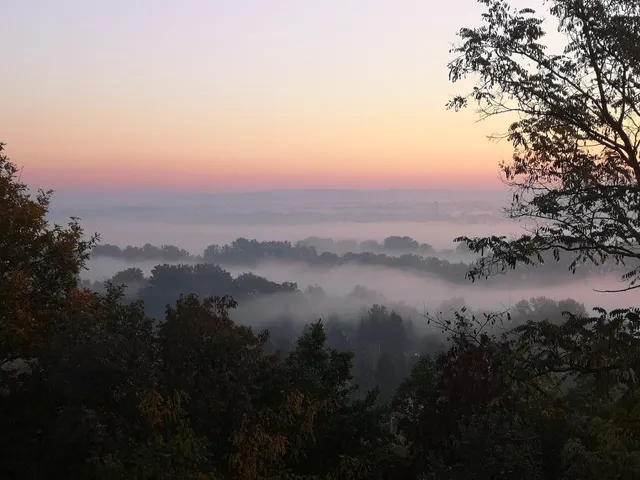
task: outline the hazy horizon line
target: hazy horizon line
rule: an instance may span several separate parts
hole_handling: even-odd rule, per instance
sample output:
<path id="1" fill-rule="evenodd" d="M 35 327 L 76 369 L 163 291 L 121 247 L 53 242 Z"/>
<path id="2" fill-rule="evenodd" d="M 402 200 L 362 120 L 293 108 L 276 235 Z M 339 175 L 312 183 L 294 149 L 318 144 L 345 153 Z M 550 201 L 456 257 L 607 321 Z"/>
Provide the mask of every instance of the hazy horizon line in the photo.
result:
<path id="1" fill-rule="evenodd" d="M 289 188 L 257 189 L 233 191 L 188 191 L 173 189 L 128 188 L 124 189 L 120 188 L 111 189 L 81 188 L 66 189 L 56 188 L 52 189 L 56 195 L 61 194 L 65 195 L 74 194 L 113 194 L 117 193 L 164 194 L 170 193 L 175 195 L 195 197 L 200 196 L 239 196 L 261 194 L 296 193 L 366 193 L 370 192 L 383 193 L 392 193 L 396 192 L 407 193 L 435 193 L 444 192 L 469 193 L 505 193 L 505 188 L 477 188 L 471 189 L 460 187 L 453 186 L 446 188 L 424 188 L 420 189 L 414 188 L 360 188 L 356 187 L 348 188 Z"/>

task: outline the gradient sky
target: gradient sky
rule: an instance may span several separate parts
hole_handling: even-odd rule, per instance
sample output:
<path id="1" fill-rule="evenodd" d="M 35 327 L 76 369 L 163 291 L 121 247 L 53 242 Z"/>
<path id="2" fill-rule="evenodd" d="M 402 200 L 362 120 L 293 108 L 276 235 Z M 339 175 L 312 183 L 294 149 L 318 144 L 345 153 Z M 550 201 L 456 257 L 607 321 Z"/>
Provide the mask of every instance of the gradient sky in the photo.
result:
<path id="1" fill-rule="evenodd" d="M 199 0 L 4 0 L 0 7 L 2 56 L 0 134 L 13 161 L 25 167 L 22 178 L 39 186 L 67 189 L 168 188 L 175 190 L 219 191 L 288 188 L 491 188 L 499 185 L 497 163 L 510 156 L 509 144 L 488 142 L 485 135 L 506 129 L 506 118 L 478 124 L 472 110 L 460 113 L 445 111 L 446 100 L 465 87 L 447 82 L 448 51 L 459 27 L 477 25 L 483 8 L 473 0 Z"/>

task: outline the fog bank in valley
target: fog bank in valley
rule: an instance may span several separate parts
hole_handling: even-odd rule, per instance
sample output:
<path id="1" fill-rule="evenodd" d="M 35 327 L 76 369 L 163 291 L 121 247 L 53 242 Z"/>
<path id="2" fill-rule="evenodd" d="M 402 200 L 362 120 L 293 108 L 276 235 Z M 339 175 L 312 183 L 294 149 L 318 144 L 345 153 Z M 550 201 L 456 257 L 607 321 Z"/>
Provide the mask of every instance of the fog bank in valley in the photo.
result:
<path id="1" fill-rule="evenodd" d="M 433 255 L 454 262 L 468 262 L 471 258 L 442 251 L 455 248 L 454 237 L 462 236 L 513 235 L 522 231 L 522 226 L 505 220 L 500 211 L 508 199 L 504 192 L 424 192 L 292 191 L 215 195 L 187 195 L 139 193 L 114 198 L 97 196 L 79 201 L 77 195 L 57 196 L 51 216 L 58 221 L 72 215 L 80 217 L 87 232 L 100 231 L 103 244 L 128 245 L 175 245 L 199 256 L 208 245 L 229 243 L 239 237 L 263 241 L 284 240 L 295 242 L 310 237 L 330 238 L 337 243 L 332 247 L 339 256 L 347 243 L 337 245 L 339 241 L 383 240 L 386 236 L 405 235 L 433 246 L 438 252 Z M 386 302 L 403 302 L 417 310 L 436 309 L 444 301 L 460 297 L 473 309 L 501 310 L 523 299 L 542 296 L 557 300 L 572 298 L 588 307 L 601 306 L 608 309 L 638 304 L 634 293 L 605 294 L 592 291 L 620 288 L 614 275 L 587 279 L 575 277 L 565 270 L 553 276 L 553 285 L 535 284 L 523 278 L 518 271 L 510 273 L 512 280 L 498 287 L 484 282 L 461 281 L 455 284 L 404 269 L 362 265 L 343 265 L 320 267 L 287 261 L 261 262 L 256 266 L 221 265 L 235 276 L 245 272 L 252 272 L 274 282 L 295 282 L 302 291 L 309 285 L 319 285 L 329 296 L 324 305 L 317 304 L 318 312 L 307 312 L 313 316 L 322 316 L 337 308 L 358 309 L 362 300 L 342 301 L 357 284 L 380 293 Z M 94 281 L 102 281 L 127 268 L 139 267 L 147 278 L 159 263 L 196 263 L 198 260 L 169 262 L 153 260 L 132 263 L 108 257 L 91 258 L 82 277 Z M 292 307 L 281 294 L 254 303 L 252 314 L 257 319 L 262 311 L 289 311 Z M 399 252 L 385 251 L 391 257 Z"/>
<path id="2" fill-rule="evenodd" d="M 380 293 L 389 300 L 396 302 L 403 302 L 417 309 L 421 309 L 425 306 L 431 311 L 444 301 L 454 298 L 463 298 L 466 304 L 474 309 L 491 310 L 500 310 L 513 305 L 520 300 L 543 296 L 556 300 L 572 298 L 590 308 L 601 307 L 608 309 L 634 305 L 637 301 L 637 292 L 632 291 L 616 294 L 595 292 L 594 289 L 605 290 L 620 288 L 618 278 L 613 276 L 601 277 L 591 280 L 577 280 L 567 271 L 567 282 L 551 289 L 544 286 L 533 287 L 515 283 L 512 289 L 503 289 L 485 286 L 481 280 L 460 285 L 447 283 L 434 279 L 429 279 L 410 273 L 388 268 L 353 265 L 328 268 L 311 268 L 303 264 L 295 264 L 280 262 L 262 264 L 256 268 L 239 268 L 230 266 L 225 268 L 235 275 L 249 271 L 279 283 L 287 281 L 296 282 L 300 288 L 316 284 L 331 295 L 343 295 L 355 286 L 360 285 Z"/>
<path id="3" fill-rule="evenodd" d="M 590 308 L 598 306 L 609 309 L 634 305 L 637 301 L 637 293 L 633 291 L 615 294 L 594 292 L 594 289 L 605 290 L 620 288 L 617 277 L 610 275 L 587 280 L 577 278 L 565 271 L 562 277 L 567 279 L 551 288 L 543 285 L 530 286 L 523 282 L 514 282 L 512 288 L 501 288 L 485 285 L 481 279 L 474 283 L 470 281 L 454 284 L 391 268 L 361 265 L 342 265 L 329 268 L 313 267 L 302 263 L 284 262 L 264 262 L 255 267 L 221 265 L 234 276 L 250 272 L 277 283 L 295 282 L 302 291 L 309 285 L 319 285 L 328 295 L 341 297 L 347 294 L 356 286 L 362 286 L 379 293 L 391 302 L 403 302 L 416 309 L 434 309 L 441 303 L 452 298 L 463 298 L 467 305 L 475 309 L 501 310 L 523 299 L 542 296 L 557 300 L 572 298 Z M 88 261 L 88 269 L 81 276 L 96 282 L 106 280 L 118 272 L 134 266 L 141 269 L 147 278 L 159 262 L 151 261 L 134 264 L 111 258 L 99 258 Z M 189 262 L 173 262 L 173 264 L 183 264 Z M 518 272 L 511 272 L 517 277 Z"/>

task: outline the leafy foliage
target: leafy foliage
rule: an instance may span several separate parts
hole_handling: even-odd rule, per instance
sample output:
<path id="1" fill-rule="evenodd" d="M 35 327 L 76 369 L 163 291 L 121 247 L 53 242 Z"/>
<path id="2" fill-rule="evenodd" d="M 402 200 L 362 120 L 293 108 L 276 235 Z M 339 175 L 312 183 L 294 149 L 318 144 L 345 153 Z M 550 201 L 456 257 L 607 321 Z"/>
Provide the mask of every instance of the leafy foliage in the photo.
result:
<path id="1" fill-rule="evenodd" d="M 506 183 L 513 189 L 513 200 L 506 212 L 511 219 L 535 220 L 527 234 L 511 241 L 503 237 L 461 238 L 474 251 L 484 255 L 471 272 L 471 278 L 486 276 L 520 265 L 543 262 L 542 252 L 551 252 L 557 261 L 563 251 L 572 256 L 570 267 L 573 271 L 584 262 L 603 264 L 609 261 L 628 266 L 622 278 L 626 285 L 622 289 L 637 288 L 640 277 L 640 164 L 638 153 L 640 145 L 640 60 L 637 47 L 640 43 L 640 4 L 634 0 L 549 0 L 549 12 L 559 25 L 559 32 L 566 40 L 562 53 L 553 53 L 545 43 L 545 22 L 531 9 L 516 10 L 505 0 L 479 0 L 488 7 L 481 27 L 460 29 L 461 44 L 453 48 L 458 57 L 449 65 L 451 80 L 456 81 L 474 74 L 479 80 L 469 95 L 456 97 L 449 105 L 453 108 L 465 107 L 470 100 L 478 104 L 484 116 L 510 114 L 516 117 L 506 136 L 516 149 L 512 161 L 501 165 Z"/>
<path id="2" fill-rule="evenodd" d="M 235 278 L 216 264 L 158 266 L 148 279 L 136 268 L 119 273 L 100 292 L 83 288 L 78 276 L 97 237 L 86 238 L 76 219 L 65 228 L 46 222 L 50 191 L 31 195 L 0 146 L 0 439 L 2 478 L 194 479 L 488 479 L 631 479 L 640 477 L 640 309 L 588 312 L 576 302 L 541 299 L 519 302 L 511 312 L 479 314 L 458 301 L 450 302 L 451 314 L 426 314 L 428 324 L 438 326 L 447 337 L 435 348 L 433 338 L 415 343 L 411 321 L 377 303 L 350 326 L 339 318 L 310 323 L 285 354 L 267 352 L 270 333 L 234 323 L 230 313 L 238 305 L 232 297 L 213 294 L 224 289 L 253 298 L 263 294 L 301 293 L 307 299 L 324 299 L 318 287 L 299 293 L 295 284 L 277 284 L 251 274 Z M 549 4 L 568 42 L 563 54 L 550 54 L 543 44 L 543 24 L 530 9 L 516 11 L 503 0 L 481 0 L 488 8 L 483 28 L 461 30 L 460 57 L 450 65 L 454 81 L 476 72 L 482 79 L 470 96 L 490 115 L 513 112 L 521 114 L 508 133 L 517 150 L 512 163 L 502 167 L 515 192 L 510 215 L 544 220 L 530 234 L 511 241 L 502 238 L 464 239 L 472 251 L 491 250 L 470 273 L 472 277 L 570 252 L 574 269 L 582 261 L 638 261 L 638 81 L 639 8 L 636 0 L 551 0 Z M 310 247 L 237 240 L 229 250 L 211 247 L 207 255 L 257 259 L 266 252 L 308 262 L 330 261 Z M 142 299 L 154 302 L 155 324 L 141 300 L 124 301 L 124 285 L 137 284 Z M 388 237 L 384 249 L 428 249 L 405 237 Z M 638 268 L 628 262 L 627 288 L 637 288 Z M 160 249 L 167 259 L 183 258 L 186 253 L 170 246 Z M 282 321 L 280 335 L 292 335 L 295 330 Z M 149 244 L 141 249 L 145 255 L 157 255 Z M 464 106 L 468 98 L 457 98 L 451 106 Z M 431 355 L 419 350 L 430 341 Z M 361 288 L 353 298 L 369 298 Z"/>
<path id="3" fill-rule="evenodd" d="M 45 220 L 50 194 L 41 192 L 34 199 L 17 177 L 18 169 L 2 155 L 0 222 L 7 233 L 0 245 L 0 339 L 0 406 L 2 410 L 0 448 L 3 478 L 152 478 L 159 479 L 282 478 L 368 478 L 386 437 L 373 396 L 364 401 L 351 399 L 354 386 L 349 386 L 352 354 L 327 349 L 323 324 L 313 324 L 286 361 L 263 351 L 269 333 L 254 334 L 249 327 L 235 325 L 228 313 L 237 303 L 229 297 L 212 297 L 201 301 L 195 294 L 180 297 L 157 327 L 145 313 L 142 301 L 123 302 L 124 287 L 109 283 L 102 294 L 79 287 L 78 276 L 95 238 L 85 241 L 83 231 L 74 220 L 66 230 Z M 140 282 L 141 272 L 132 268 L 113 280 Z M 248 276 L 242 282 L 259 281 Z"/>

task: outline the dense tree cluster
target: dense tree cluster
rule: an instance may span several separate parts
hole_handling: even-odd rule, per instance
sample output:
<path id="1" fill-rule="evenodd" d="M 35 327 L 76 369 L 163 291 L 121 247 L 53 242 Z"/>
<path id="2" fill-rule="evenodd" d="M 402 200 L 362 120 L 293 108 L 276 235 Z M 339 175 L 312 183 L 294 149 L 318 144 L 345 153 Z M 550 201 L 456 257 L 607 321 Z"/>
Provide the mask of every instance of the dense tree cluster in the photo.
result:
<path id="1" fill-rule="evenodd" d="M 0 221 L 4 231 L 12 233 L 1 242 L 0 309 L 0 401 L 1 409 L 0 462 L 3 478 L 366 478 L 387 454 L 391 437 L 372 395 L 362 400 L 351 399 L 351 353 L 328 349 L 322 323 L 311 324 L 286 357 L 265 354 L 266 332 L 258 334 L 231 321 L 228 314 L 237 304 L 227 296 L 201 300 L 195 295 L 181 296 L 155 328 L 140 302 L 122 303 L 122 290 L 111 285 L 104 295 L 78 287 L 78 277 L 94 239 L 84 243 L 81 229 L 75 221 L 66 228 L 48 225 L 45 219 L 50 194 L 42 192 L 34 199 L 16 177 L 17 169 L 4 156 L 0 157 Z"/>
<path id="2" fill-rule="evenodd" d="M 108 292 L 109 284 L 126 286 L 124 301 L 143 301 L 145 311 L 156 323 L 164 320 L 167 306 L 172 304 L 184 294 L 192 293 L 204 298 L 230 292 L 241 305 L 230 313 L 230 317 L 239 324 L 267 329 L 271 333 L 265 345 L 266 351 L 287 354 L 293 350 L 306 325 L 316 321 L 320 312 L 330 305 L 324 324 L 327 335 L 327 344 L 333 349 L 354 352 L 354 382 L 361 386 L 360 394 L 376 387 L 380 388 L 379 402 L 386 401 L 397 387 L 408 375 L 417 358 L 424 355 L 434 355 L 446 348 L 439 330 L 427 327 L 424 317 L 425 313 L 401 303 L 392 302 L 375 292 L 358 285 L 344 297 L 329 297 L 319 286 L 311 286 L 301 291 L 295 283 L 276 283 L 250 273 L 233 278 L 229 272 L 217 266 L 203 264 L 194 266 L 182 265 L 160 265 L 153 270 L 149 278 L 144 277 L 141 270 L 132 268 L 117 273 L 106 284 L 96 283 L 86 285 L 99 292 Z M 548 320 L 555 323 L 562 322 L 562 311 L 578 315 L 587 313 L 584 306 L 570 299 L 559 301 L 541 297 L 515 303 L 510 312 L 512 325 L 520 325 L 529 320 Z M 430 314 L 436 314 L 442 319 L 455 320 L 454 312 L 464 309 L 469 313 L 481 315 L 481 311 L 472 311 L 461 298 L 454 298 L 440 303 Z"/>

